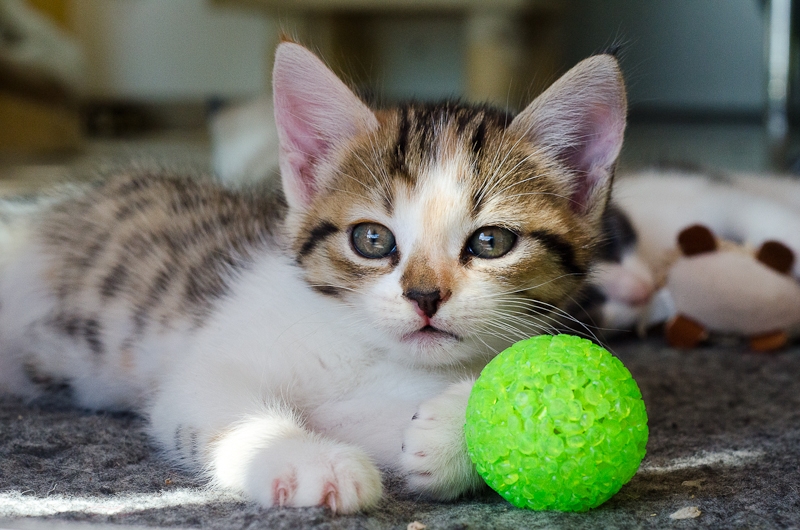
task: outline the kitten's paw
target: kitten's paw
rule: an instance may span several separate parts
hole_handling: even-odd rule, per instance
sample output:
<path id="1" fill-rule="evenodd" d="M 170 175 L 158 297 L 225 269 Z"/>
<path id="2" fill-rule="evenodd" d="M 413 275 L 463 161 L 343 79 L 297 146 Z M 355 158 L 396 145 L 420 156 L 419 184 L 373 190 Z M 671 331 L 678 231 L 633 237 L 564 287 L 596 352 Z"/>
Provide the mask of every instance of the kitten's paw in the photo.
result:
<path id="1" fill-rule="evenodd" d="M 378 502 L 382 494 L 380 472 L 365 453 L 360 448 L 312 437 L 308 439 L 284 439 L 261 451 L 250 464 L 245 492 L 265 507 L 277 506 L 288 507 L 324 506 L 336 513 L 352 513 L 372 507 Z"/>
<path id="2" fill-rule="evenodd" d="M 438 500 L 448 500 L 481 487 L 483 483 L 468 455 L 464 432 L 467 402 L 474 381 L 465 381 L 451 386 L 442 394 L 423 403 L 405 431 L 401 460 L 401 465 L 406 477 L 408 487 L 413 491 L 425 494 Z"/>

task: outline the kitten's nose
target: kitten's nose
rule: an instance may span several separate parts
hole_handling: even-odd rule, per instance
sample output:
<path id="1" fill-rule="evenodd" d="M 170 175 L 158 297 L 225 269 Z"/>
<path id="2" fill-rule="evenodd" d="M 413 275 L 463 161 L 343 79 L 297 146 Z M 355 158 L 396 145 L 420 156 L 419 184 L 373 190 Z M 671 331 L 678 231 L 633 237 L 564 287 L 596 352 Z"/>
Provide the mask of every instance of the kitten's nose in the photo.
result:
<path id="1" fill-rule="evenodd" d="M 415 301 L 422 312 L 429 318 L 433 317 L 437 311 L 442 299 L 440 289 L 429 291 L 413 290 L 413 289 L 404 293 L 404 296 L 410 300 Z"/>

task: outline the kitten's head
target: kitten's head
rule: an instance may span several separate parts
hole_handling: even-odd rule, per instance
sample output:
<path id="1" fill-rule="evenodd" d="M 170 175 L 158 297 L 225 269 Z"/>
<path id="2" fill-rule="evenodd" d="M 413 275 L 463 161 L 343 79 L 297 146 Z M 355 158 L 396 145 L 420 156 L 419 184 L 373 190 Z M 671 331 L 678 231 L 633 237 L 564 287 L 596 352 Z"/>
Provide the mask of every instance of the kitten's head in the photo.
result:
<path id="1" fill-rule="evenodd" d="M 552 329 L 551 310 L 564 304 L 579 286 L 591 265 L 603 211 L 609 198 L 614 166 L 622 143 L 627 102 L 618 62 L 610 55 L 593 56 L 574 67 L 516 117 L 488 107 L 449 102 L 440 104 L 409 104 L 373 112 L 313 54 L 295 43 L 282 43 L 277 52 L 274 75 L 275 115 L 279 133 L 282 181 L 289 208 L 288 223 L 296 259 L 310 285 L 322 295 L 340 300 L 371 342 L 414 364 L 431 365 L 465 362 L 527 336 Z"/>

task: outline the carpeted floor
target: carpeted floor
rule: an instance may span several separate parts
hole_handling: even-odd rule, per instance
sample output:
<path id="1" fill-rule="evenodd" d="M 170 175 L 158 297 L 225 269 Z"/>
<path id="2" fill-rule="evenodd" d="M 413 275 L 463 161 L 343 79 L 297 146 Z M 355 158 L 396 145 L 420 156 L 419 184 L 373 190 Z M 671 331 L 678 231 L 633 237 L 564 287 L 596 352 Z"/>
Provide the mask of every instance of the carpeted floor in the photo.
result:
<path id="1" fill-rule="evenodd" d="M 520 511 L 493 494 L 448 504 L 429 503 L 404 496 L 399 482 L 388 479 L 385 499 L 373 513 L 337 517 L 322 509 L 286 509 L 264 510 L 235 498 L 203 490 L 202 485 L 162 461 L 144 436 L 142 419 L 134 416 L 89 413 L 72 409 L 57 397 L 26 406 L 8 397 L 0 401 L 0 528 L 44 528 L 69 521 L 121 525 L 234 529 L 243 528 L 405 529 L 414 521 L 432 529 L 581 528 L 800 528 L 800 346 L 775 354 L 752 354 L 737 346 L 718 346 L 682 352 L 664 347 L 659 338 L 614 344 L 613 349 L 633 373 L 642 390 L 650 419 L 648 454 L 638 474 L 608 503 L 585 514 Z"/>
<path id="2" fill-rule="evenodd" d="M 537 513 L 515 509 L 494 495 L 447 504 L 434 504 L 403 496 L 399 482 L 388 479 L 386 499 L 372 513 L 338 518 L 321 509 L 267 511 L 232 497 L 204 490 L 199 482 L 168 465 L 147 442 L 141 419 L 131 415 L 98 414 L 75 410 L 57 397 L 26 406 L 10 398 L 0 398 L 0 529 L 101 529 L 144 526 L 234 529 L 244 528 L 405 529 L 415 521 L 431 529 L 616 528 L 800 528 L 800 345 L 772 355 L 749 353 L 738 346 L 716 347 L 680 352 L 665 347 L 659 338 L 614 344 L 613 348 L 633 374 L 642 389 L 650 420 L 648 454 L 639 473 L 608 503 L 586 514 Z M 203 139 L 192 142 L 159 139 L 135 145 L 94 143 L 84 158 L 67 166 L 0 169 L 0 192 L 13 193 L 38 188 L 51 181 L 80 176 L 83 168 L 148 153 L 149 158 L 202 167 L 208 166 L 208 147 Z M 629 132 L 622 165 L 641 166 L 663 159 L 714 161 L 744 169 L 761 169 L 758 154 L 741 146 L 733 153 L 719 150 L 719 144 L 681 130 L 669 136 L 661 129 Z"/>

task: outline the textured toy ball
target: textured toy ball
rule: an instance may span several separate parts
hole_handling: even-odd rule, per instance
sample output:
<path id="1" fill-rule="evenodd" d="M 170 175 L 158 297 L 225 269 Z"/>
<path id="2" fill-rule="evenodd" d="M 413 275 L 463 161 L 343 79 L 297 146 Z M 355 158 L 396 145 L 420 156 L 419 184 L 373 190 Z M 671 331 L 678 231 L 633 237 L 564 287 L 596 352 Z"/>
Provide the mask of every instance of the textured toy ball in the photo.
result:
<path id="1" fill-rule="evenodd" d="M 568 335 L 539 336 L 516 343 L 496 357 L 485 367 L 473 388 L 468 404 L 465 431 L 469 453 L 479 473 L 489 485 L 515 506 L 539 510 L 586 511 L 605 502 L 633 477 L 644 457 L 648 433 L 646 411 L 639 388 L 624 365 L 607 351 L 588 340 Z"/>

